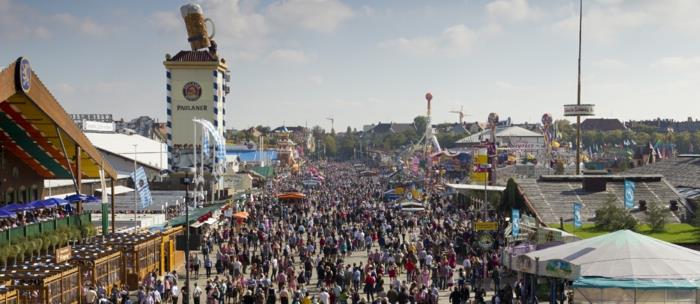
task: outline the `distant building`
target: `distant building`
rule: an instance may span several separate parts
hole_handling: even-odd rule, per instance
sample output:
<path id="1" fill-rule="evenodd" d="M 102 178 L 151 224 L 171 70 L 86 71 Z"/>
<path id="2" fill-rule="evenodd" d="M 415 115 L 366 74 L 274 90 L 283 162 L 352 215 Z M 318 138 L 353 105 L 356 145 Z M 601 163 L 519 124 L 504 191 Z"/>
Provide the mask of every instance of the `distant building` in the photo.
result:
<path id="1" fill-rule="evenodd" d="M 632 128 L 639 126 L 644 126 L 651 127 L 655 128 L 657 132 L 665 132 L 669 129 L 672 129 L 676 132 L 695 132 L 700 130 L 700 121 L 689 116 L 686 121 L 677 121 L 670 119 L 662 119 L 638 121 L 629 121 L 628 126 Z"/>
<path id="2" fill-rule="evenodd" d="M 609 131 L 622 130 L 626 130 L 625 126 L 619 119 L 595 118 L 591 118 L 584 120 L 581 124 L 581 130 L 586 131 L 602 131 L 604 132 Z"/>
<path id="3" fill-rule="evenodd" d="M 395 122 L 385 123 L 380 122 L 374 126 L 374 124 L 367 126 L 363 127 L 364 132 L 367 134 L 371 134 L 381 136 L 383 136 L 395 133 L 401 133 L 409 131 L 418 131 L 414 123 L 393 123 Z"/>
<path id="4" fill-rule="evenodd" d="M 442 134 L 463 135 L 469 135 L 472 133 L 467 129 L 466 124 L 454 123 L 445 123 L 447 124 L 443 124 L 433 125 L 433 129 L 435 130 L 437 134 Z"/>

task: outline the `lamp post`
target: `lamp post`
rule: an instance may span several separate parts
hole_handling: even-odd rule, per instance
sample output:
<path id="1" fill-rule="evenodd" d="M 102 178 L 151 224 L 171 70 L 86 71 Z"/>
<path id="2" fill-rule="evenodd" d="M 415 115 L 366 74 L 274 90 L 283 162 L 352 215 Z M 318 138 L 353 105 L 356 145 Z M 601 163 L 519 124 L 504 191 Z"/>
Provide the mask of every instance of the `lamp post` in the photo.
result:
<path id="1" fill-rule="evenodd" d="M 134 167 L 134 179 L 133 177 L 134 185 L 134 224 L 136 225 L 137 218 L 138 202 L 137 195 L 138 189 L 136 177 L 137 173 L 137 144 L 133 144 L 134 148 L 134 163 L 133 161 Z"/>
<path id="2" fill-rule="evenodd" d="M 185 260 L 186 267 L 185 271 L 186 275 L 185 280 L 185 289 L 187 292 L 187 297 L 189 297 L 190 292 L 190 256 L 189 221 L 189 201 L 188 203 L 189 195 L 189 185 L 191 182 L 189 178 L 189 173 L 195 171 L 195 168 L 188 168 L 185 172 L 185 178 L 183 179 L 183 183 L 185 186 L 185 200 L 184 198 L 185 206 Z M 187 299 L 185 303 L 189 303 L 189 299 Z"/>

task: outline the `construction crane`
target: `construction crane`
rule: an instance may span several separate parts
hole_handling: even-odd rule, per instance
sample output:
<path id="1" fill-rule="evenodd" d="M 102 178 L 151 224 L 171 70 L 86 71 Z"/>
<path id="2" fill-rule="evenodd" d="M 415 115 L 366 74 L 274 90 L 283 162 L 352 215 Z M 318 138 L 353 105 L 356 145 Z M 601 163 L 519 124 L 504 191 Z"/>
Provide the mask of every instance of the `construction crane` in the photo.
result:
<path id="1" fill-rule="evenodd" d="M 449 112 L 451 113 L 455 113 L 459 115 L 459 123 L 462 124 L 465 116 L 469 116 L 470 115 L 465 115 L 463 111 L 463 106 L 464 105 L 460 106 L 460 110 L 458 111 L 454 110 Z"/>

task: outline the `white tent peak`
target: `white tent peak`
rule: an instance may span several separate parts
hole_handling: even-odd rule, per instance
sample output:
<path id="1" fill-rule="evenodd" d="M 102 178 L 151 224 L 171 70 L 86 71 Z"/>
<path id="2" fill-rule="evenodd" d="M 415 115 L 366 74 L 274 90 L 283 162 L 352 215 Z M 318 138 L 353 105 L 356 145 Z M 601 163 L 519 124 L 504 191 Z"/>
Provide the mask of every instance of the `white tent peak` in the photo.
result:
<path id="1" fill-rule="evenodd" d="M 621 279 L 671 279 L 700 280 L 700 252 L 627 230 L 621 230 L 592 238 L 528 253 L 525 255 L 533 261 L 538 257 L 541 263 L 550 260 L 563 260 L 581 267 L 580 276 L 585 277 L 597 277 Z"/>

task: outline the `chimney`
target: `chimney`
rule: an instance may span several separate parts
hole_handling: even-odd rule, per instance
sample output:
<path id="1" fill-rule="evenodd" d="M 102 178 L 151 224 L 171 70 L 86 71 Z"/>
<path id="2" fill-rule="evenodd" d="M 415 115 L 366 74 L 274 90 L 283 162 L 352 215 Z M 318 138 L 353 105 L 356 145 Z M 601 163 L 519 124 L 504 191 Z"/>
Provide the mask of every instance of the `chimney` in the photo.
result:
<path id="1" fill-rule="evenodd" d="M 583 190 L 590 192 L 602 192 L 606 191 L 607 177 L 608 172 L 604 170 L 584 170 L 583 175 L 582 182 L 582 186 Z"/>

